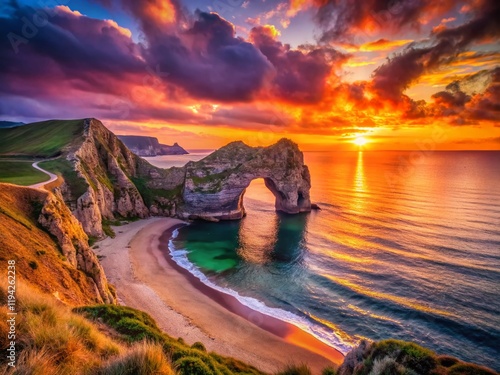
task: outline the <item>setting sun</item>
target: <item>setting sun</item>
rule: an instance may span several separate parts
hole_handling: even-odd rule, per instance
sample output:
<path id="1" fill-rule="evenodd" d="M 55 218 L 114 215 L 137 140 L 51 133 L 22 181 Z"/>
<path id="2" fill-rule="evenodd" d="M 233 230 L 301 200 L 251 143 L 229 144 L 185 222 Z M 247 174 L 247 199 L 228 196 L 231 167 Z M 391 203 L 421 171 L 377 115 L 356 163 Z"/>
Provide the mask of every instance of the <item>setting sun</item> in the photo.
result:
<path id="1" fill-rule="evenodd" d="M 365 137 L 359 136 L 353 140 L 353 143 L 359 146 L 363 146 L 367 144 L 368 142 L 368 141 Z"/>

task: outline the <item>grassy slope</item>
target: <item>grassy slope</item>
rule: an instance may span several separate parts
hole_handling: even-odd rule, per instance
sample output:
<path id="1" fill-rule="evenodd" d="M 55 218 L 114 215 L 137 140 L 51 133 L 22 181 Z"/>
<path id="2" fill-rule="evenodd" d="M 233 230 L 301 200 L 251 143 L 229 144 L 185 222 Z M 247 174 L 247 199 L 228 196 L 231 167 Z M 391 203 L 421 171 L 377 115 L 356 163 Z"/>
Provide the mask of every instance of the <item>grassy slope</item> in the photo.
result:
<path id="1" fill-rule="evenodd" d="M 344 364 L 348 363 L 350 368 L 348 371 L 343 370 L 342 374 L 349 375 L 376 375 L 380 374 L 397 375 L 496 375 L 494 371 L 488 368 L 470 363 L 463 362 L 456 358 L 449 356 L 439 355 L 428 349 L 420 346 L 414 343 L 391 339 L 385 340 L 364 346 L 362 345 L 354 349 L 356 355 L 348 354 L 345 360 Z M 357 358 L 353 363 L 353 357 Z"/>
<path id="2" fill-rule="evenodd" d="M 26 285 L 17 289 L 17 312 L 19 318 L 16 323 L 16 341 L 18 358 L 16 372 L 8 369 L 6 356 L 0 356 L 0 374 L 36 374 L 109 375 L 174 375 L 177 371 L 178 375 L 231 375 L 235 374 L 262 375 L 254 368 L 234 359 L 206 352 L 202 344 L 197 343 L 191 347 L 162 333 L 156 326 L 155 322 L 147 314 L 122 306 L 97 306 L 80 309 L 78 314 L 49 296 L 41 295 Z M 8 311 L 6 307 L 7 295 L 5 287 L 6 283 L 2 282 L 0 286 L 0 347 L 8 348 Z M 99 313 L 100 321 L 92 321 L 93 313 Z M 89 315 L 90 322 L 80 314 Z"/>
<path id="3" fill-rule="evenodd" d="M 63 300 L 74 305 L 93 303 L 94 289 L 84 274 L 68 265 L 55 241 L 42 229 L 38 226 L 37 219 L 47 193 L 28 188 L 18 187 L 0 183 L 0 264 L 6 265 L 8 260 L 16 260 L 17 278 L 36 286 L 42 291 L 51 294 L 57 292 L 59 297 Z M 6 272 L 2 265 L 2 270 Z"/>
<path id="4" fill-rule="evenodd" d="M 0 182 L 4 182 L 26 186 L 49 180 L 49 176 L 42 172 L 33 168 L 31 161 L 27 161 L 7 160 L 0 159 Z"/>
<path id="5" fill-rule="evenodd" d="M 58 155 L 64 147 L 70 144 L 73 140 L 81 135 L 83 130 L 83 120 L 50 120 L 7 129 L 0 129 L 0 155 L 16 155 L 23 156 L 52 157 Z"/>
<path id="6" fill-rule="evenodd" d="M 45 161 L 38 163 L 39 167 L 58 175 L 63 177 L 65 182 L 67 183 L 74 198 L 77 198 L 83 194 L 84 194 L 87 189 L 87 184 L 85 180 L 78 176 L 78 173 L 74 170 L 71 162 L 61 157 L 53 160 Z"/>

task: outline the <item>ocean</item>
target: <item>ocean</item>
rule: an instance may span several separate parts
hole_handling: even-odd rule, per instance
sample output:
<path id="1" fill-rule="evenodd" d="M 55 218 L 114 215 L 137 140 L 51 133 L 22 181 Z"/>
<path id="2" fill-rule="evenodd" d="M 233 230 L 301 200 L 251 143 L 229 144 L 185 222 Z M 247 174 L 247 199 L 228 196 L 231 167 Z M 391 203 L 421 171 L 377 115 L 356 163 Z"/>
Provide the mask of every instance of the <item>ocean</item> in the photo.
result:
<path id="1" fill-rule="evenodd" d="M 274 197 L 261 180 L 253 180 L 243 200 L 248 215 L 240 221 L 213 223 L 197 222 L 176 231 L 170 245 L 174 260 L 211 286 L 236 296 L 245 305 L 294 324 L 346 354 L 361 338 L 376 340 L 392 338 L 415 342 L 438 352 L 500 370 L 500 152 L 409 152 L 395 151 L 365 152 L 304 152 L 305 162 L 310 167 L 312 184 L 311 198 L 322 210 L 293 216 L 275 213 Z M 148 158 L 155 165 L 166 167 L 202 158 L 206 152 L 183 156 Z"/>

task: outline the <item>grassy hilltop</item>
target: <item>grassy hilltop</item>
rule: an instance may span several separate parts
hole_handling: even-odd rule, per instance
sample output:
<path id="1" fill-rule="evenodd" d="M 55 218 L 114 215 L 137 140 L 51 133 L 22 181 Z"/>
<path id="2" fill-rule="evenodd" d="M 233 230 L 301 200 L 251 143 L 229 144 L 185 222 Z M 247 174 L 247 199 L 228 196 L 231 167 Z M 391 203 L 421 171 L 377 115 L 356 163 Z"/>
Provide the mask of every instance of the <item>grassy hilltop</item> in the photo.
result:
<path id="1" fill-rule="evenodd" d="M 58 156 L 68 146 L 79 139 L 83 134 L 82 119 L 78 120 L 53 120 L 38 122 L 12 128 L 0 129 L 0 154 L 6 156 L 21 156 L 37 158 L 48 158 Z"/>
<path id="2" fill-rule="evenodd" d="M 11 128 L 0 128 L 0 182 L 4 182 L 17 184 L 25 186 L 34 184 L 48 180 L 47 175 L 40 171 L 33 168 L 31 164 L 34 160 L 57 157 L 65 150 L 80 140 L 83 134 L 82 120 L 49 120 Z"/>

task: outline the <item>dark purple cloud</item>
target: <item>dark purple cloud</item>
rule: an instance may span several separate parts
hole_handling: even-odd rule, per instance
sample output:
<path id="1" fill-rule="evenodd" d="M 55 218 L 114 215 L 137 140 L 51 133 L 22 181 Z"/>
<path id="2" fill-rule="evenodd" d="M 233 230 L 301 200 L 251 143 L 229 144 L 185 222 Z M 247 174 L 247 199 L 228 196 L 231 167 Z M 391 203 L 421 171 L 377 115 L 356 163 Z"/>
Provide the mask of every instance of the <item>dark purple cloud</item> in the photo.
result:
<path id="1" fill-rule="evenodd" d="M 0 87 L 0 91 L 12 94 L 22 94 L 31 95 L 45 91 L 51 85 L 59 85 L 65 82 L 72 82 L 72 86 L 84 91 L 115 93 L 120 86 L 118 83 L 136 74 L 146 74 L 146 68 L 144 61 L 140 59 L 141 47 L 133 42 L 127 32 L 110 21 L 98 20 L 72 13 L 64 8 L 43 10 L 16 6 L 11 16 L 0 18 L 0 34 L 7 36 L 0 45 L 0 79 L 3 83 Z"/>
<path id="2" fill-rule="evenodd" d="M 318 8 L 315 18 L 317 22 L 323 30 L 320 41 L 325 43 L 350 41 L 358 32 L 371 32 L 375 30 L 396 31 L 405 27 L 419 28 L 424 19 L 442 14 L 467 1 L 445 0 L 321 0 L 314 0 Z"/>
<path id="3" fill-rule="evenodd" d="M 273 28 L 264 26 L 253 27 L 250 33 L 250 38 L 255 45 L 267 58 L 272 63 L 276 73 L 273 79 L 273 88 L 275 95 L 287 101 L 304 102 L 318 102 L 323 96 L 326 81 L 331 73 L 333 68 L 337 67 L 348 58 L 347 56 L 331 48 L 326 47 L 308 46 L 304 46 L 299 50 L 291 49 L 288 44 L 284 44 L 276 39 Z"/>
<path id="4" fill-rule="evenodd" d="M 181 33 L 173 34 L 165 34 L 158 38 L 151 38 L 146 56 L 151 65 L 159 65 L 162 70 L 169 74 L 168 81 L 180 86 L 191 96 L 199 98 L 228 102 L 249 101 L 263 88 L 264 84 L 273 72 L 273 66 L 267 59 L 254 45 L 236 37 L 233 25 L 216 14 L 212 13 L 197 12 L 197 18 L 192 27 Z"/>
<path id="5" fill-rule="evenodd" d="M 423 74 L 429 72 L 442 65 L 451 63 L 461 52 L 472 44 L 500 36 L 500 2 L 493 0 L 484 0 L 476 4 L 477 8 L 471 11 L 474 16 L 468 23 L 452 28 L 441 28 L 436 32 L 432 34 L 430 39 L 422 43 L 412 43 L 404 50 L 390 59 L 373 72 L 372 88 L 379 98 L 397 102 L 406 98 L 401 94 Z"/>

